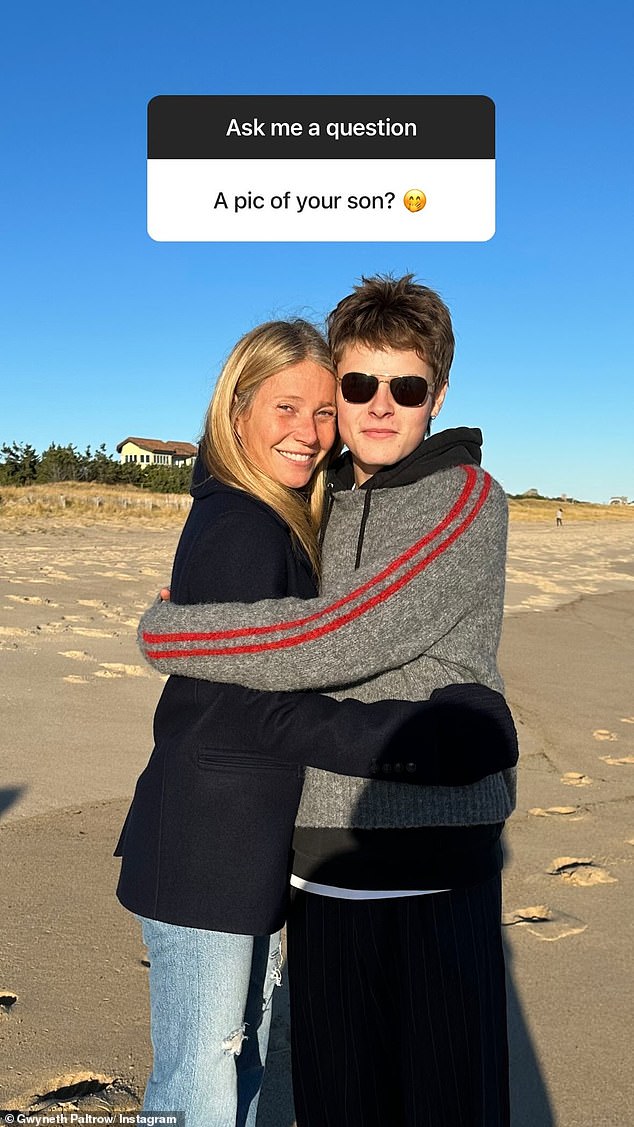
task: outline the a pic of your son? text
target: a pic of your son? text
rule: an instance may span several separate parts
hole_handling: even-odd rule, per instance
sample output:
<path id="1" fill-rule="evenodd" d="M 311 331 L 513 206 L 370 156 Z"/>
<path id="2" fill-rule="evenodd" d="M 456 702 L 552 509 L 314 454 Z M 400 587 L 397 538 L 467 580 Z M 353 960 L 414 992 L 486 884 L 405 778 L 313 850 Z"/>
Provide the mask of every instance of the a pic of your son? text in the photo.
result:
<path id="1" fill-rule="evenodd" d="M 481 96 L 209 96 L 157 96 L 148 105 L 148 233 L 156 241 L 407 241 L 487 241 L 495 232 L 495 110 L 491 99 Z"/>

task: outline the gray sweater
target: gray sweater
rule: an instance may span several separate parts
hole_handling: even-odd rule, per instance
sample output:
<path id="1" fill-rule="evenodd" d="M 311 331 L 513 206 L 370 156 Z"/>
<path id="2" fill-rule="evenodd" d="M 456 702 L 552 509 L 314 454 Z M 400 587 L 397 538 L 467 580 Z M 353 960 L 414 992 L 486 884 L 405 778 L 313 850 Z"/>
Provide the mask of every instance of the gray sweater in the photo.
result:
<path id="1" fill-rule="evenodd" d="M 507 517 L 506 498 L 500 486 L 478 466 L 463 465 L 441 470 L 408 485 L 336 493 L 323 547 L 322 595 L 317 600 L 283 599 L 250 604 L 178 605 L 157 602 L 141 620 L 140 639 L 146 657 L 159 672 L 241 684 L 264 690 L 311 690 L 368 701 L 390 698 L 421 700 L 447 684 L 477 682 L 501 691 L 502 683 L 496 660 L 502 618 Z M 477 825 L 505 821 L 515 803 L 515 769 L 501 772 L 464 787 L 415 787 L 350 778 L 308 768 L 297 826 L 370 828 Z M 354 568 L 362 523 L 363 547 L 360 567 Z"/>

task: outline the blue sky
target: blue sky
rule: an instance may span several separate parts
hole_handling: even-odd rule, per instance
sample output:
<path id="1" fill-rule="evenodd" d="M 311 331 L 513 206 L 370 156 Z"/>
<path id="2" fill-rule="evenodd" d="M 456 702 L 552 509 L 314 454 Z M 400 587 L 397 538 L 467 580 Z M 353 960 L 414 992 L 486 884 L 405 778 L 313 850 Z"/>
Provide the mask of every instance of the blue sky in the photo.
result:
<path id="1" fill-rule="evenodd" d="M 320 319 L 363 273 L 411 271 L 441 293 L 453 311 L 458 347 L 442 423 L 483 427 L 486 464 L 511 493 L 532 487 L 596 501 L 634 492 L 632 344 L 632 241 L 631 46 L 634 20 L 630 3 L 544 3 L 448 3 L 408 10 L 371 1 L 363 8 L 331 3 L 251 8 L 191 3 L 62 3 L 27 3 L 5 18 L 2 77 L 3 131 L 0 442 L 107 444 L 110 451 L 128 434 L 195 441 L 221 360 L 242 332 L 264 319 L 298 313 Z M 487 244 L 158 244 L 145 231 L 145 117 L 147 100 L 160 93 L 488 94 L 497 105 L 497 232 Z"/>

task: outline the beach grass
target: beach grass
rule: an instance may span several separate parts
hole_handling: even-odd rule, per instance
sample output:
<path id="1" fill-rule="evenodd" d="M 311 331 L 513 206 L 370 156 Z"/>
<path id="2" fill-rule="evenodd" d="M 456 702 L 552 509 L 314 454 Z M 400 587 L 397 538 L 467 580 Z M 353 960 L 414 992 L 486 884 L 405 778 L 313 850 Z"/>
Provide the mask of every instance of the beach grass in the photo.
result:
<path id="1" fill-rule="evenodd" d="M 615 505 L 584 502 L 571 502 L 538 498 L 509 498 L 510 521 L 520 523 L 555 523 L 558 509 L 563 513 L 563 523 L 596 521 L 620 523 L 634 521 L 634 505 L 621 504 Z"/>
<path id="2" fill-rule="evenodd" d="M 190 495 L 156 493 L 133 486 L 125 487 L 94 483 L 61 482 L 26 486 L 0 486 L 0 528 L 14 528 L 40 530 L 58 524 L 63 527 L 108 523 L 127 525 L 177 526 L 183 523 L 191 504 Z M 618 524 L 634 521 L 634 505 L 605 505 L 582 502 L 567 502 L 537 498 L 510 498 L 509 503 L 511 523 L 555 523 L 557 509 L 562 508 L 564 523 L 601 521 Z"/>
<path id="3" fill-rule="evenodd" d="M 186 494 L 168 494 L 152 492 L 132 486 L 128 487 L 114 486 L 96 483 L 60 482 L 52 484 L 0 487 L 0 527 L 9 528 L 42 529 L 53 524 L 65 527 L 75 525 L 84 526 L 109 522 L 124 525 L 133 524 L 167 526 L 182 524 L 191 505 L 191 497 Z"/>

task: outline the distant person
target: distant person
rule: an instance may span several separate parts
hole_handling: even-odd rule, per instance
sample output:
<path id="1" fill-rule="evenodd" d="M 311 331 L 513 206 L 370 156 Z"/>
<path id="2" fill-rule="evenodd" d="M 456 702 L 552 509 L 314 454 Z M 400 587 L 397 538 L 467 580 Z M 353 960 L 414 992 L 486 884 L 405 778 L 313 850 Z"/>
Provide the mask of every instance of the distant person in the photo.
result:
<path id="1" fill-rule="evenodd" d="M 563 510 L 559 507 L 556 512 L 556 527 L 563 527 Z"/>
<path id="2" fill-rule="evenodd" d="M 254 1127 L 267 1047 L 274 987 L 280 980 L 280 930 L 288 909 L 291 842 L 303 781 L 303 764 L 369 778 L 403 754 L 410 783 L 472 781 L 512 761 L 515 751 L 499 695 L 473 685 L 457 699 L 453 688 L 421 703 L 337 701 L 315 693 L 257 692 L 235 685 L 212 685 L 180 676 L 167 680 L 154 718 L 154 751 L 138 782 L 116 853 L 124 855 L 117 896 L 141 921 L 150 961 L 150 1007 L 154 1062 L 143 1105 L 144 1114 L 177 1112 L 184 1127 Z M 335 378 L 326 342 L 310 324 L 299 321 L 259 325 L 235 345 L 222 371 L 210 405 L 192 488 L 194 502 L 177 548 L 172 577 L 174 604 L 296 598 L 302 615 L 309 617 L 320 567 L 317 539 L 322 513 L 327 459 L 336 437 Z M 480 756 L 460 737 L 460 724 L 477 723 L 487 705 L 501 725 L 485 726 Z"/>
<path id="3" fill-rule="evenodd" d="M 455 724 L 453 742 L 443 753 L 430 730 L 417 761 L 444 761 L 447 786 L 399 786 L 416 766 L 403 743 L 378 769 L 381 781 L 348 778 L 309 768 L 295 828 L 292 884 L 296 888 L 288 923 L 293 1080 L 298 1127 L 509 1127 L 509 1108 L 505 981 L 501 926 L 501 830 L 515 803 L 515 749 L 498 771 L 484 765 L 488 744 L 476 712 L 467 726 L 460 722 L 457 700 L 475 682 L 499 692 L 503 687 L 496 660 L 503 610 L 507 508 L 503 490 L 480 466 L 481 432 L 461 427 L 425 437 L 446 396 L 454 343 L 450 314 L 436 293 L 408 277 L 367 279 L 329 316 L 329 338 L 336 368 L 339 429 L 349 451 L 334 466 L 322 558 L 322 596 L 307 605 L 296 598 L 250 605 L 181 607 L 167 602 L 152 609 L 141 622 L 146 649 L 159 670 L 272 690 L 304 688 L 362 700 L 431 698 L 444 685 L 458 694 L 446 717 Z M 465 783 L 464 754 L 479 766 L 480 779 Z"/>

